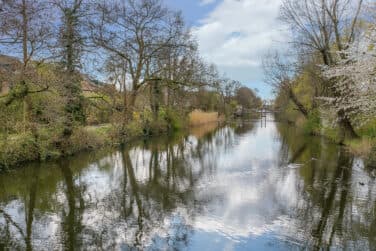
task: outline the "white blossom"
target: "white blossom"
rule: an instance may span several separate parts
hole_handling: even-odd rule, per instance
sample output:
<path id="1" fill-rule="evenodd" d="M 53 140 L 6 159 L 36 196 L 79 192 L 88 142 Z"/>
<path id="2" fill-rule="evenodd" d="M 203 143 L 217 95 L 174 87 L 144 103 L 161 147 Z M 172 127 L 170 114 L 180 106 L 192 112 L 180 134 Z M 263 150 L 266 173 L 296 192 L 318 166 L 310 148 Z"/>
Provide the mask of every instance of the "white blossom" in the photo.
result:
<path id="1" fill-rule="evenodd" d="M 340 110 L 340 109 L 344 110 L 347 116 L 353 118 L 358 121 L 366 121 L 370 118 L 376 116 L 376 78 L 375 74 L 376 64 L 376 30 L 374 26 L 366 32 L 356 41 L 349 45 L 345 51 L 340 52 L 343 59 L 339 61 L 339 63 L 332 67 L 326 67 L 324 70 L 324 76 L 330 81 L 334 81 L 334 90 L 337 95 L 333 98 L 324 97 L 321 99 L 334 106 L 335 109 Z"/>

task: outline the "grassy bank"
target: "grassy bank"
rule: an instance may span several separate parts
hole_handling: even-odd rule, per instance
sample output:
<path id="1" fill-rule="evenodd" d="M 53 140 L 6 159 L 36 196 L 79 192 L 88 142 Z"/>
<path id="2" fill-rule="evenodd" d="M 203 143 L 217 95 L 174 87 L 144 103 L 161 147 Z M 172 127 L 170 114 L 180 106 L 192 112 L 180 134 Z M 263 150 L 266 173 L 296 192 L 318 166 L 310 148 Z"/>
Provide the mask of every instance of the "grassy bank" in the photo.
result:
<path id="1" fill-rule="evenodd" d="M 96 126 L 76 127 L 69 140 L 61 144 L 60 140 L 62 132 L 60 128 L 39 128 L 34 134 L 30 133 L 21 133 L 0 137 L 0 170 L 4 170 L 15 167 L 27 161 L 55 159 L 61 157 L 75 154 L 83 151 L 96 149 L 107 146 L 112 146 L 127 142 L 144 137 L 149 137 L 169 133 L 176 131 L 184 131 L 190 127 L 194 127 L 211 124 L 218 121 L 225 120 L 215 112 L 206 112 L 195 110 L 186 118 L 172 112 L 161 111 L 160 118 L 156 121 L 151 122 L 147 115 L 135 113 L 133 119 L 124 127 L 118 124 L 105 124 Z"/>
<path id="2" fill-rule="evenodd" d="M 78 152 L 86 150 L 95 149 L 107 145 L 111 145 L 113 141 L 111 135 L 113 130 L 111 125 L 102 125 L 104 126 L 92 127 L 79 127 L 75 129 L 70 139 L 62 144 L 59 143 L 59 132 L 52 129 L 39 129 L 36 136 L 30 133 L 22 133 L 14 135 L 9 135 L 8 137 L 0 139 L 0 170 L 9 169 L 27 161 L 55 159 L 64 156 L 71 155 Z"/>
<path id="3" fill-rule="evenodd" d="M 363 158 L 367 161 L 369 166 L 376 168 L 376 119 L 370 121 L 364 124 L 357 129 L 358 134 L 360 135 L 360 139 L 355 139 L 345 142 L 347 146 L 349 151 L 355 155 Z"/>
<path id="4" fill-rule="evenodd" d="M 327 120 L 329 119 L 322 118 L 318 112 L 313 112 L 306 118 L 295 114 L 294 113 L 292 117 L 291 114 L 285 114 L 285 118 L 288 118 L 289 121 L 294 121 L 295 126 L 302 129 L 305 134 L 310 135 L 322 136 L 336 144 L 344 144 L 344 146 L 349 152 L 355 156 L 360 157 L 366 160 L 370 160 L 375 164 L 371 164 L 376 167 L 376 120 L 371 120 L 361 125 L 356 128 L 356 132 L 360 138 L 350 139 L 346 138 L 346 140 L 342 142 L 342 137 L 340 128 L 335 124 L 337 123 Z"/>

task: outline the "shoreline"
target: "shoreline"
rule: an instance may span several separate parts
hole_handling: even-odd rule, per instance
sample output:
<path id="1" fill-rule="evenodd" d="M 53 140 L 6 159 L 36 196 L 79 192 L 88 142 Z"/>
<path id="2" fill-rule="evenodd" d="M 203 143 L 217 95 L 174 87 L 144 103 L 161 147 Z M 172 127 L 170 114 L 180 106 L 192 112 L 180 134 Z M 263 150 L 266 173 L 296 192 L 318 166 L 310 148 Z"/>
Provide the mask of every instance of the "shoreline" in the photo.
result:
<path id="1" fill-rule="evenodd" d="M 32 144 L 21 144 L 13 147 L 21 151 L 30 153 L 30 155 L 19 154 L 15 160 L 12 152 L 3 155 L 8 155 L 0 159 L 0 173 L 9 171 L 20 168 L 24 165 L 35 162 L 42 162 L 55 161 L 65 157 L 70 157 L 85 152 L 92 152 L 100 149 L 111 148 L 115 148 L 127 144 L 141 140 L 151 140 L 154 138 L 166 136 L 172 136 L 175 134 L 186 134 L 193 130 L 207 127 L 209 124 L 211 127 L 211 131 L 226 123 L 226 120 L 220 118 L 216 121 L 209 121 L 205 123 L 198 124 L 175 130 L 167 130 L 163 133 L 151 135 L 133 135 L 124 140 L 119 141 L 115 140 L 113 134 L 112 136 L 113 125 L 105 124 L 94 126 L 87 126 L 78 128 L 75 132 L 87 132 L 84 136 L 79 138 L 80 145 L 76 145 L 71 148 L 69 152 L 65 153 L 62 152 L 52 151 L 43 156 L 39 153 L 37 154 L 34 152 L 43 150 L 38 148 L 37 144 L 43 144 L 43 142 L 35 142 Z M 90 141 L 86 140 L 90 137 Z M 1 145 L 1 139 L 0 141 L 0 147 Z M 215 125 L 215 127 L 211 126 Z"/>

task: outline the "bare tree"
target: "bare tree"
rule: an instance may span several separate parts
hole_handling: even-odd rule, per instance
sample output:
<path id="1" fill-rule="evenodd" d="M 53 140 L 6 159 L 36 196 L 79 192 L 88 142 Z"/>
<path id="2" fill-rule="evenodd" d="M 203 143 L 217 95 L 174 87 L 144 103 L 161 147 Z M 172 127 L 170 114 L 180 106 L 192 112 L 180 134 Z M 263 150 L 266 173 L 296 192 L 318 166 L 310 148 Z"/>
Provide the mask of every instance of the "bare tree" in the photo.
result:
<path id="1" fill-rule="evenodd" d="M 266 81 L 277 91 L 283 92 L 294 104 L 304 117 L 308 118 L 309 112 L 299 100 L 295 93 L 293 89 L 294 85 L 294 79 L 297 74 L 297 68 L 295 64 L 290 62 L 286 58 L 284 62 L 278 53 L 274 53 L 276 54 L 271 54 L 267 56 L 263 62 L 263 66 L 265 73 L 267 77 Z"/>
<path id="2" fill-rule="evenodd" d="M 161 50 L 170 46 L 176 34 L 171 32 L 171 18 L 173 14 L 165 8 L 159 0 L 144 0 L 140 1 L 130 0 L 118 2 L 104 2 L 95 5 L 98 16 L 91 21 L 91 31 L 94 44 L 101 47 L 111 54 L 121 58 L 127 63 L 127 74 L 129 74 L 132 81 L 131 88 L 131 94 L 128 101 L 128 108 L 133 109 L 138 91 L 144 86 L 150 82 L 149 78 L 158 74 L 154 70 L 160 70 L 151 67 L 151 62 L 160 55 Z"/>
<path id="3" fill-rule="evenodd" d="M 284 0 L 282 4 L 280 17 L 283 22 L 290 26 L 293 33 L 294 39 L 293 43 L 299 46 L 302 46 L 313 52 L 321 53 L 324 64 L 330 66 L 336 62 L 334 51 L 341 51 L 347 47 L 349 43 L 354 40 L 355 35 L 363 0 Z"/>
<path id="4" fill-rule="evenodd" d="M 108 76 L 109 81 L 114 85 L 122 96 L 122 104 L 123 116 L 124 122 L 126 122 L 126 118 L 128 114 L 127 108 L 128 102 L 129 79 L 128 80 L 127 64 L 123 59 L 116 56 L 113 56 L 108 58 L 105 63 L 105 72 Z M 115 102 L 115 97 L 113 97 L 113 102 Z M 115 103 L 113 103 L 113 106 L 115 106 Z"/>
<path id="5" fill-rule="evenodd" d="M 30 68 L 30 62 L 35 59 L 42 59 L 46 54 L 47 43 L 51 35 L 51 27 L 48 21 L 49 15 L 47 11 L 48 5 L 44 1 L 21 0 L 2 0 L 0 3 L 1 7 L 0 16 L 0 43 L 4 49 L 22 58 L 21 68 L 17 77 L 15 83 L 10 83 L 10 93 L 6 95 L 7 99 L 5 104 L 10 105 L 14 100 L 19 99 L 23 100 L 24 110 L 24 129 L 26 129 L 26 122 L 31 105 L 27 98 L 29 94 L 43 91 L 49 87 L 42 88 L 39 90 L 30 90 L 31 75 L 34 74 Z"/>
<path id="6" fill-rule="evenodd" d="M 23 65 L 22 69 L 22 73 L 25 72 L 29 62 L 33 59 L 37 59 L 43 56 L 41 52 L 45 52 L 51 33 L 51 27 L 48 22 L 53 20 L 48 20 L 49 16 L 47 11 L 48 5 L 43 1 L 21 0 L 2 0 L 0 3 L 2 7 L 0 13 L 0 44 L 8 51 L 13 51 L 16 55 L 21 54 L 22 61 Z"/>

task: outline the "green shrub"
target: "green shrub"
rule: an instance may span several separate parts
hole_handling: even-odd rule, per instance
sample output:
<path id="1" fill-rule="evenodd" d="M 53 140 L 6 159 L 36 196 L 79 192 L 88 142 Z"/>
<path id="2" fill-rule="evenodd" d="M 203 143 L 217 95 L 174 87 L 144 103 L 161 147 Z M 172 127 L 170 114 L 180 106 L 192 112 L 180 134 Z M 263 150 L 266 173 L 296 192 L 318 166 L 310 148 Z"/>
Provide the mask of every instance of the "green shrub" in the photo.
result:
<path id="1" fill-rule="evenodd" d="M 318 133 L 320 133 L 321 127 L 321 122 L 319 114 L 317 111 L 313 111 L 313 112 L 309 114 L 308 118 L 305 123 L 303 127 L 303 131 L 307 134 Z"/>
<path id="2" fill-rule="evenodd" d="M 328 128 L 325 128 L 324 131 L 324 135 L 329 139 L 334 142 L 339 142 L 340 140 L 340 129 L 337 127 L 332 127 Z"/>
<path id="3" fill-rule="evenodd" d="M 141 122 L 142 121 L 134 120 L 132 121 L 130 121 L 126 126 L 125 130 L 126 130 L 125 134 L 128 139 L 131 137 L 141 137 L 143 134 L 143 126 Z"/>
<path id="4" fill-rule="evenodd" d="M 88 130 L 84 127 L 80 127 L 73 131 L 73 133 L 69 140 L 69 147 L 65 149 L 64 148 L 66 154 L 72 154 L 81 151 L 90 149 L 94 149 L 104 145 L 105 144 L 105 140 L 102 135 L 99 134 L 92 130 Z"/>
<path id="5" fill-rule="evenodd" d="M 167 109 L 164 113 L 163 116 L 164 119 L 167 123 L 168 129 L 172 129 L 170 130 L 175 131 L 182 129 L 184 127 L 183 124 L 188 124 L 184 122 L 188 119 L 184 118 L 184 113 L 171 109 Z"/>
<path id="6" fill-rule="evenodd" d="M 38 133 L 38 139 L 37 143 L 38 147 L 39 157 L 42 160 L 51 159 L 59 157 L 61 155 L 61 151 L 60 150 L 56 148 L 56 142 L 58 142 L 61 134 L 62 129 L 58 128 L 59 127 L 53 128 L 41 127 L 43 128 L 39 128 Z"/>
<path id="7" fill-rule="evenodd" d="M 33 160 L 38 159 L 39 155 L 38 147 L 32 134 L 30 133 L 20 133 L 22 134 L 8 136 L 6 140 L 1 140 L 0 145 L 0 167 L 5 168 L 12 166 L 24 161 Z"/>

